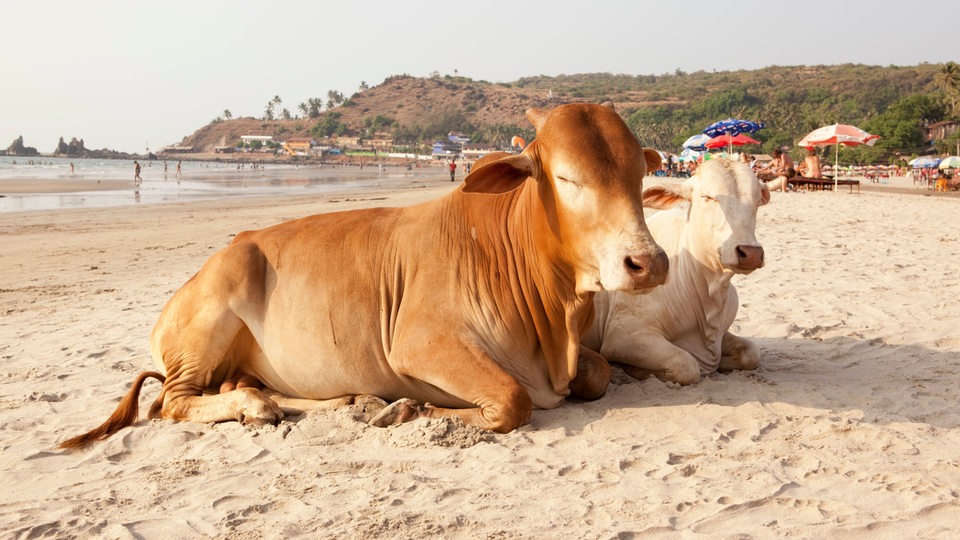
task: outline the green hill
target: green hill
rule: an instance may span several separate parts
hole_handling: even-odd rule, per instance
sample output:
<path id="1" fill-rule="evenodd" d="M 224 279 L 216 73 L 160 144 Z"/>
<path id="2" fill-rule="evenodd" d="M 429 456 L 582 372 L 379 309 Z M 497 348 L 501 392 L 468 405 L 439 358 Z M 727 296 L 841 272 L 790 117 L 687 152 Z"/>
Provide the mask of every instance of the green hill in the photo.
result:
<path id="1" fill-rule="evenodd" d="M 284 120 L 241 119 L 217 120 L 186 138 L 181 144 L 209 152 L 216 145 L 235 144 L 242 133 L 251 130 L 272 133 L 278 138 L 340 134 L 370 138 L 392 137 L 396 146 L 422 149 L 452 131 L 462 132 L 476 141 L 506 146 L 514 134 L 531 141 L 533 133 L 522 113 L 529 107 L 549 107 L 564 103 L 612 101 L 645 146 L 678 152 L 681 142 L 716 120 L 732 117 L 765 122 L 766 128 L 754 136 L 763 146 L 752 150 L 769 152 L 773 147 L 793 146 L 803 135 L 820 126 L 836 122 L 854 124 L 882 137 L 875 147 L 852 150 L 851 158 L 862 161 L 887 160 L 934 150 L 923 141 L 923 125 L 957 117 L 955 93 L 960 89 L 960 76 L 946 77 L 950 63 L 902 67 L 853 65 L 815 66 L 774 66 L 756 70 L 638 75 L 604 73 L 526 77 L 510 83 L 492 83 L 447 75 L 419 78 L 403 75 L 391 76 L 378 85 L 363 89 L 349 98 L 327 103 L 327 108 L 313 107 L 312 119 L 306 104 L 301 104 L 302 117 Z M 944 83 L 954 79 L 954 87 Z"/>

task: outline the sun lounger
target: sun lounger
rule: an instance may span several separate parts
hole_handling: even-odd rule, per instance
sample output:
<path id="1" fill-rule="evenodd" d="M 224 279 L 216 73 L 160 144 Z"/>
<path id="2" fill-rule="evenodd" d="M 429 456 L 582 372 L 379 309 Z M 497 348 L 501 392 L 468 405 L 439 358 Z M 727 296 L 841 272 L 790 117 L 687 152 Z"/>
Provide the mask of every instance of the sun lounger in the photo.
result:
<path id="1" fill-rule="evenodd" d="M 839 186 L 848 186 L 851 193 L 855 185 L 859 194 L 860 192 L 860 183 L 858 180 L 846 179 L 840 179 L 835 182 L 832 178 L 812 178 L 797 176 L 787 180 L 797 188 L 803 188 L 815 191 L 824 190 L 833 190 L 835 185 L 839 188 Z"/>

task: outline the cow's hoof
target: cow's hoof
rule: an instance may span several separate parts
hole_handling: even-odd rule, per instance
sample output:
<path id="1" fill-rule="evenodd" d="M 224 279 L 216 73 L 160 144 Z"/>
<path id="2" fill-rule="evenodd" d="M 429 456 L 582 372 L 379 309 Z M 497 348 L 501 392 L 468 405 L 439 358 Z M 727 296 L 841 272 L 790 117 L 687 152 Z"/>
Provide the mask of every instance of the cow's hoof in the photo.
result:
<path id="1" fill-rule="evenodd" d="M 241 424 L 251 426 L 276 425 L 285 416 L 278 404 L 269 399 L 264 398 L 262 399 L 248 402 L 241 405 L 236 411 L 236 418 Z"/>
<path id="2" fill-rule="evenodd" d="M 378 427 L 385 427 L 405 423 L 419 418 L 419 405 L 415 400 L 403 398 L 392 403 L 383 408 L 375 417 L 370 420 L 369 424 Z"/>
<path id="3" fill-rule="evenodd" d="M 369 423 L 383 411 L 389 405 L 386 401 L 376 396 L 370 395 L 357 395 L 353 402 L 353 416 L 356 420 Z"/>

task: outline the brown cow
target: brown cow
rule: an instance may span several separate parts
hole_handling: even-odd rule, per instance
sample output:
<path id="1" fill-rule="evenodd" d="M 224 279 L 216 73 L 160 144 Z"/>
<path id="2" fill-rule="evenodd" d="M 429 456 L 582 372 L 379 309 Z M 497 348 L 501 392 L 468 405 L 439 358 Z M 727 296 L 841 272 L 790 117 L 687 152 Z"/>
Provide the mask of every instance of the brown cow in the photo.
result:
<path id="1" fill-rule="evenodd" d="M 379 419 L 380 424 L 417 417 L 459 417 L 469 424 L 504 433 L 528 422 L 532 408 L 557 408 L 573 388 L 576 396 L 599 397 L 607 386 L 610 371 L 603 359 L 585 352 L 578 369 L 580 335 L 591 323 L 595 290 L 645 290 L 664 283 L 668 262 L 663 250 L 652 240 L 643 219 L 640 197 L 645 171 L 659 167 L 657 152 L 643 149 L 615 111 L 599 105 L 576 104 L 526 112 L 538 136 L 521 154 L 503 157 L 474 170 L 462 187 L 441 198 L 406 208 L 377 208 L 317 215 L 242 234 L 214 256 L 167 303 L 151 336 L 151 354 L 164 373 L 142 373 L 110 419 L 98 428 L 61 444 L 66 448 L 82 447 L 135 422 L 139 389 L 144 379 L 153 376 L 165 381 L 150 416 L 198 422 L 239 421 L 252 424 L 275 423 L 287 412 L 353 403 L 360 395 L 390 399 L 411 398 L 428 406 L 404 401 Z"/>

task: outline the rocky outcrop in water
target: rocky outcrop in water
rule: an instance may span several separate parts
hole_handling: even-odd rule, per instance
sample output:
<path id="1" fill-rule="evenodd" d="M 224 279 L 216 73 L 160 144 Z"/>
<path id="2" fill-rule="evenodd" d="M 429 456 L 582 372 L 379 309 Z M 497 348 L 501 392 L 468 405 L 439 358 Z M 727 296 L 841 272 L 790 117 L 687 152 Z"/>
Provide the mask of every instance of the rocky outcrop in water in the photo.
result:
<path id="1" fill-rule="evenodd" d="M 36 148 L 32 147 L 25 147 L 23 143 L 23 137 L 20 136 L 14 140 L 11 145 L 6 148 L 6 155 L 11 156 L 22 156 L 26 157 L 33 156 L 39 156 L 40 154 Z"/>
<path id="2" fill-rule="evenodd" d="M 55 156 L 66 157 L 81 157 L 85 156 L 87 152 L 85 148 L 83 139 L 77 140 L 74 136 L 71 140 L 69 144 L 65 143 L 63 137 L 61 137 L 54 153 Z"/>

